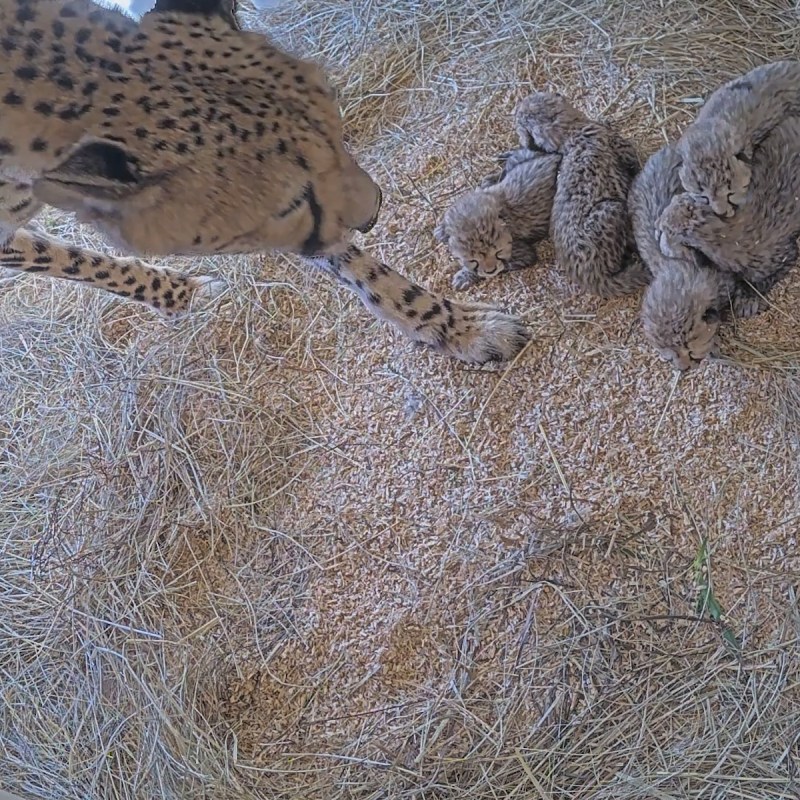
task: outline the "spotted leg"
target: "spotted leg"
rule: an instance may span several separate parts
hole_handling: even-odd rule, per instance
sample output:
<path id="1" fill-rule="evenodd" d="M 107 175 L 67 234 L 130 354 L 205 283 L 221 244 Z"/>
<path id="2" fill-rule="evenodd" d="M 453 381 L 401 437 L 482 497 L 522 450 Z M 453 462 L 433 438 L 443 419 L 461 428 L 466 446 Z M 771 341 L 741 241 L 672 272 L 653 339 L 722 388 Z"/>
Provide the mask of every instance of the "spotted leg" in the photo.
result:
<path id="1" fill-rule="evenodd" d="M 192 302 L 213 293 L 218 284 L 209 278 L 190 276 L 167 268 L 149 265 L 137 259 L 108 256 L 86 248 L 69 246 L 49 236 L 21 229 L 14 232 L 0 248 L 0 267 L 85 283 L 150 306 L 165 316 L 171 316 L 188 310 Z"/>
<path id="2" fill-rule="evenodd" d="M 17 230 L 26 224 L 38 213 L 42 204 L 33 198 L 30 185 L 13 182 L 0 181 L 0 244 L 6 242 L 13 234 Z"/>
<path id="3" fill-rule="evenodd" d="M 309 262 L 331 274 L 356 294 L 367 308 L 378 317 L 392 324 L 410 338 L 468 363 L 485 363 L 491 361 L 504 361 L 514 358 L 531 337 L 522 321 L 486 305 L 456 303 L 433 294 L 351 244 L 338 254 L 310 259 Z"/>
<path id="4" fill-rule="evenodd" d="M 18 182 L 0 181 L 0 267 L 22 272 L 35 273 L 51 277 L 87 283 L 126 298 L 147 304 L 167 317 L 187 310 L 194 299 L 213 293 L 219 284 L 206 277 L 193 277 L 165 268 L 148 265 L 138 259 L 112 257 L 82 247 L 70 246 L 50 236 L 35 233 L 23 228 L 39 210 L 42 204 L 33 197 L 30 185 Z"/>

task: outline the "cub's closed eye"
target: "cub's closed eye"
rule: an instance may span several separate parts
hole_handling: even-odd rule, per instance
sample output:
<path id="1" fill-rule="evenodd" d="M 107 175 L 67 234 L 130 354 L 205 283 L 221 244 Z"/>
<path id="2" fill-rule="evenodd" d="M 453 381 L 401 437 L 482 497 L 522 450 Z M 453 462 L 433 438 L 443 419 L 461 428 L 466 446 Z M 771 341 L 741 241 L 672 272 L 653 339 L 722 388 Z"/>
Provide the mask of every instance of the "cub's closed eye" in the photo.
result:
<path id="1" fill-rule="evenodd" d="M 480 268 L 479 267 L 479 262 L 475 259 L 471 259 L 469 262 L 470 266 L 474 267 L 476 269 Z"/>

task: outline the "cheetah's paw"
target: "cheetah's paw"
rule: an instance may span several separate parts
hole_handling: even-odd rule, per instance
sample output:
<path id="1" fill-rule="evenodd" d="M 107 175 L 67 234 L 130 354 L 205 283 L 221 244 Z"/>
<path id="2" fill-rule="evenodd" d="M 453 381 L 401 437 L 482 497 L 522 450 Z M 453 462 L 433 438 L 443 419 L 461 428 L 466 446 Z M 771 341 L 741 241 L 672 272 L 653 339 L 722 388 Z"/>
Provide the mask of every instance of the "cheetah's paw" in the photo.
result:
<path id="1" fill-rule="evenodd" d="M 683 257 L 682 246 L 677 244 L 663 231 L 656 229 L 656 235 L 658 240 L 660 252 L 666 257 L 675 259 Z"/>
<path id="2" fill-rule="evenodd" d="M 450 330 L 435 347 L 440 351 L 448 354 L 468 363 L 479 364 L 508 361 L 514 359 L 528 343 L 531 337 L 530 331 L 519 318 L 483 304 L 452 304 L 452 312 L 454 323 Z"/>
<path id="3" fill-rule="evenodd" d="M 186 278 L 183 288 L 185 295 L 179 299 L 170 308 L 162 304 L 158 311 L 165 317 L 169 319 L 178 319 L 190 313 L 207 307 L 227 289 L 226 282 L 207 276 L 193 276 Z"/>
<path id="4" fill-rule="evenodd" d="M 446 245 L 449 239 L 449 235 L 446 227 L 444 222 L 441 222 L 434 227 L 433 234 L 435 240 Z"/>

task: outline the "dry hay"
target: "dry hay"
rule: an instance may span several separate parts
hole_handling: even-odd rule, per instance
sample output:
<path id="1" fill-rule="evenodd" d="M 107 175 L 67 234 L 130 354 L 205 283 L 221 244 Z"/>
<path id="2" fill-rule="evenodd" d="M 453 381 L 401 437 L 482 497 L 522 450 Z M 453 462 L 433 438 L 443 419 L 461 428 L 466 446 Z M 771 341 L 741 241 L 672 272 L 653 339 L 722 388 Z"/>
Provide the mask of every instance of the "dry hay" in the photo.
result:
<path id="1" fill-rule="evenodd" d="M 725 359 L 677 381 L 642 341 L 635 299 L 601 302 L 574 295 L 548 261 L 533 271 L 503 277 L 471 294 L 524 311 L 538 336 L 517 363 L 500 371 L 474 370 L 415 349 L 326 282 L 280 258 L 208 260 L 190 268 L 224 271 L 232 286 L 219 308 L 173 326 L 97 293 L 25 278 L 5 280 L 0 288 L 0 538 L 0 727 L 3 789 L 46 798 L 704 798 L 796 798 L 800 699 L 800 617 L 797 550 L 800 387 L 797 348 L 798 277 L 775 294 L 773 311 L 730 332 Z M 791 4 L 769 1 L 636 4 L 551 0 L 360 3 L 300 0 L 258 20 L 296 51 L 324 58 L 342 84 L 349 137 L 387 191 L 386 213 L 372 245 L 391 262 L 434 288 L 446 289 L 453 267 L 430 233 L 449 200 L 489 169 L 493 154 L 512 143 L 507 114 L 530 85 L 564 90 L 593 114 L 609 114 L 649 152 L 688 121 L 699 98 L 723 80 L 763 60 L 797 55 L 798 18 Z M 42 222 L 77 239 L 91 234 L 53 216 Z"/>

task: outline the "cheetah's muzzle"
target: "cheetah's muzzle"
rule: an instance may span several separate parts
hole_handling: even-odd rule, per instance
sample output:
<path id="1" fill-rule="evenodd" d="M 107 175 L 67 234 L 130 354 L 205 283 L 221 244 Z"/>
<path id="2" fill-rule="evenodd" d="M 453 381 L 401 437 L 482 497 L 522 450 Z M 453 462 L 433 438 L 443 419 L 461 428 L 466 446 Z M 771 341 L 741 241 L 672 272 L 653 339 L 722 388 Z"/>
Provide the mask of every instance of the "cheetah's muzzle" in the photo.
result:
<path id="1" fill-rule="evenodd" d="M 382 192 L 379 187 L 376 186 L 377 197 L 376 198 L 376 206 L 374 214 L 367 222 L 355 229 L 362 233 L 367 233 L 373 229 L 377 223 L 382 205 L 382 201 L 383 197 Z"/>

